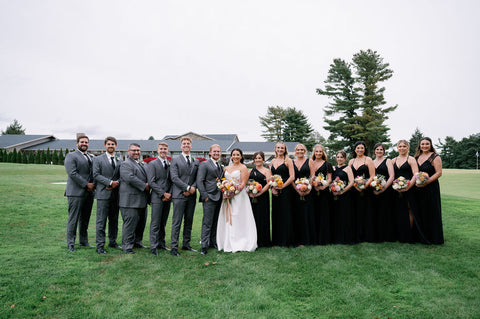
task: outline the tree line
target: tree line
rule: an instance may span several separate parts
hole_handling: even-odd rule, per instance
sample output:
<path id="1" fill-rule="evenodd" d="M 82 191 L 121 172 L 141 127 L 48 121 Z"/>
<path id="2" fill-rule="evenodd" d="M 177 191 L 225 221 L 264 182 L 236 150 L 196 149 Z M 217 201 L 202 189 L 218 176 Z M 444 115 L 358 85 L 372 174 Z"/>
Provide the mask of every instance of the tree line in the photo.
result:
<path id="1" fill-rule="evenodd" d="M 0 162 L 20 163 L 27 164 L 45 164 L 60 165 L 64 165 L 64 160 L 66 155 L 70 151 L 66 148 L 64 153 L 62 149 L 52 151 L 48 148 L 47 150 L 29 151 L 18 151 L 15 149 L 8 153 L 6 149 L 0 149 Z"/>

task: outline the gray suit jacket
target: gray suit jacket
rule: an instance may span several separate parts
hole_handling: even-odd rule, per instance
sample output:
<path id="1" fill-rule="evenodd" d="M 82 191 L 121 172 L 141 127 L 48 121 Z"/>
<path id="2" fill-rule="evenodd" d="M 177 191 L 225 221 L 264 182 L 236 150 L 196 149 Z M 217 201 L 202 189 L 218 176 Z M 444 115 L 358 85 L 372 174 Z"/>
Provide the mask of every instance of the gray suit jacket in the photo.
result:
<path id="1" fill-rule="evenodd" d="M 115 171 L 112 166 L 110 159 L 105 152 L 104 154 L 94 157 L 93 162 L 93 176 L 96 183 L 96 188 L 95 199 L 110 199 L 114 191 L 118 191 L 118 187 L 116 190 L 107 190 L 106 187 L 109 187 L 111 181 L 118 181 L 120 178 L 120 171 L 121 161 L 118 157 Z"/>
<path id="2" fill-rule="evenodd" d="M 149 163 L 147 167 L 148 182 L 152 191 L 151 203 L 162 203 L 162 198 L 165 192 L 171 193 L 172 189 L 172 183 L 170 177 L 170 166 L 166 170 L 162 163 L 158 157 Z"/>
<path id="3" fill-rule="evenodd" d="M 130 158 L 127 158 L 120 167 L 120 178 L 119 201 L 119 207 L 139 208 L 143 208 L 147 206 L 147 200 L 148 192 L 145 191 L 147 181 L 147 177 L 146 173 L 144 174 L 140 166 L 145 164 L 139 164 Z"/>
<path id="4" fill-rule="evenodd" d="M 183 155 L 180 155 L 173 158 L 171 164 L 170 170 L 171 178 L 173 183 L 172 192 L 172 198 L 182 199 L 186 197 L 182 193 L 187 190 L 188 185 L 192 186 L 197 188 L 196 182 L 196 178 L 199 162 L 199 161 L 192 156 L 191 157 L 192 162 L 189 167 Z M 188 197 L 196 197 L 196 195 L 194 194 Z"/>
<path id="5" fill-rule="evenodd" d="M 223 174 L 223 169 L 220 165 L 220 171 L 211 159 L 207 159 L 209 160 L 200 163 L 197 175 L 197 186 L 200 193 L 200 201 L 203 202 L 207 197 L 212 200 L 217 201 L 221 199 L 221 193 L 217 186 L 217 180 L 220 180 Z"/>
<path id="6" fill-rule="evenodd" d="M 86 189 L 87 183 L 93 182 L 93 174 L 87 159 L 78 149 L 73 152 L 68 153 L 65 158 L 64 165 L 68 176 L 66 189 L 65 196 L 69 196 L 82 197 L 88 192 Z M 94 156 L 88 153 L 88 154 L 92 160 Z"/>

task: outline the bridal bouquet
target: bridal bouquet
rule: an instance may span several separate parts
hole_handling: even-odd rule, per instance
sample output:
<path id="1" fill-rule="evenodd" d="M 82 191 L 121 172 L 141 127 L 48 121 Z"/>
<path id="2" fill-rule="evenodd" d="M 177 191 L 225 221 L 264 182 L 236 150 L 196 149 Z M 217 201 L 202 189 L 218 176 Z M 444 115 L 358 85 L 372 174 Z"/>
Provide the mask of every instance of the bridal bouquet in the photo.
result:
<path id="1" fill-rule="evenodd" d="M 283 185 L 283 181 L 281 176 L 279 175 L 274 175 L 270 177 L 267 182 L 268 184 L 271 188 L 282 187 Z M 276 194 L 273 195 L 277 196 Z"/>
<path id="2" fill-rule="evenodd" d="M 370 186 L 375 188 L 376 191 L 380 191 L 381 190 L 385 187 L 386 183 L 385 176 L 379 174 L 374 176 Z"/>
<path id="3" fill-rule="evenodd" d="M 330 185 L 329 188 L 331 192 L 339 192 L 345 189 L 346 186 L 343 180 L 342 180 L 338 177 L 337 176 Z M 336 195 L 333 200 L 337 200 L 338 199 Z"/>
<path id="4" fill-rule="evenodd" d="M 237 184 L 235 184 L 233 180 L 222 178 L 221 180 L 217 182 L 217 186 L 225 197 L 230 198 L 239 193 L 240 191 Z"/>
<path id="5" fill-rule="evenodd" d="M 401 176 L 400 177 L 394 180 L 393 183 L 392 188 L 395 190 L 404 189 L 408 187 L 410 183 L 410 181 L 405 179 L 405 177 Z"/>
<path id="6" fill-rule="evenodd" d="M 329 183 L 328 182 L 322 172 L 318 175 L 313 177 L 312 180 L 312 185 L 316 187 L 317 186 L 325 186 Z"/>
<path id="7" fill-rule="evenodd" d="M 310 191 L 312 187 L 308 178 L 300 178 L 295 181 L 295 188 L 300 191 L 303 192 L 307 192 L 309 189 Z M 300 200 L 305 200 L 305 197 L 301 195 Z"/>
<path id="8" fill-rule="evenodd" d="M 246 186 L 246 189 L 248 193 L 251 193 L 255 195 L 263 189 L 262 185 L 256 181 L 252 179 L 249 179 Z M 252 198 L 252 203 L 256 203 L 257 202 L 257 198 L 255 197 Z"/>
<path id="9" fill-rule="evenodd" d="M 428 173 L 424 172 L 419 172 L 415 174 L 416 182 L 417 185 L 422 185 L 426 183 L 428 181 L 429 177 Z"/>
<path id="10" fill-rule="evenodd" d="M 354 186 L 362 190 L 366 188 L 366 182 L 367 182 L 364 176 L 363 175 L 361 176 L 357 176 L 354 180 Z"/>

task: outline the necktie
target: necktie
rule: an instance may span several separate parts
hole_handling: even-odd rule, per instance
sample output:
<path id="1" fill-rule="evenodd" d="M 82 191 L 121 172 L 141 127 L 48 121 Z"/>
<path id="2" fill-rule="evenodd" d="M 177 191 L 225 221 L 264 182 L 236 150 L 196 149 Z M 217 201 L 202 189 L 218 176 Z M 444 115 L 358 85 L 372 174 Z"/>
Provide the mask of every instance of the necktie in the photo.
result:
<path id="1" fill-rule="evenodd" d="M 189 167 L 190 165 L 190 159 L 189 155 L 186 155 L 187 163 Z"/>
<path id="2" fill-rule="evenodd" d="M 93 182 L 93 174 L 92 165 L 92 161 L 87 153 L 84 153 L 84 155 L 87 159 L 89 166 L 89 182 Z"/>
<path id="3" fill-rule="evenodd" d="M 216 163 L 218 173 L 221 173 L 221 169 L 218 162 L 214 162 Z"/>
<path id="4" fill-rule="evenodd" d="M 143 166 L 139 161 L 138 164 L 140 167 L 144 175 L 146 176 L 146 172 Z"/>
<path id="5" fill-rule="evenodd" d="M 165 159 L 163 162 L 163 163 L 165 170 L 168 169 L 168 163 Z"/>
<path id="6" fill-rule="evenodd" d="M 115 164 L 114 157 L 113 156 L 109 157 L 111 158 L 111 164 L 113 169 L 115 170 L 116 166 Z"/>

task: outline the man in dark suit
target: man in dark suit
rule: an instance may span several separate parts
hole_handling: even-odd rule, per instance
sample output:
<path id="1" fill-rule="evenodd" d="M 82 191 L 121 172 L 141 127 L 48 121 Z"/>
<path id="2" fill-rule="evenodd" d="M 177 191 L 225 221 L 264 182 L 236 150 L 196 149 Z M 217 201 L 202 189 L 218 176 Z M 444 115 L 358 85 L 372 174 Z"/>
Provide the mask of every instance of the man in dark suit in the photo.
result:
<path id="1" fill-rule="evenodd" d="M 167 159 L 168 147 L 168 143 L 160 142 L 157 149 L 158 154 L 157 158 L 149 163 L 147 167 L 148 182 L 152 190 L 151 203 L 152 210 L 151 214 L 150 237 L 150 243 L 151 253 L 158 256 L 158 249 L 171 250 L 165 246 L 165 226 L 168 218 L 171 202 L 172 183 L 170 177 L 170 164 Z"/>
<path id="2" fill-rule="evenodd" d="M 122 248 L 126 253 L 133 254 L 133 248 L 147 248 L 141 243 L 145 226 L 147 214 L 147 201 L 150 189 L 147 179 L 147 174 L 143 162 L 140 161 L 140 145 L 133 143 L 129 145 L 128 152 L 129 157 L 124 161 L 120 167 L 120 175 L 119 204 L 123 221 L 122 236 Z"/>
<path id="3" fill-rule="evenodd" d="M 87 152 L 89 144 L 89 138 L 84 135 L 78 135 L 76 142 L 77 149 L 74 152 L 68 153 L 65 159 L 64 164 L 68 176 L 65 194 L 68 199 L 67 243 L 68 249 L 73 252 L 75 251 L 75 242 L 77 223 L 79 230 L 79 242 L 80 246 L 84 246 L 91 247 L 88 241 L 88 226 L 93 203 L 95 186 L 93 178 L 92 161 L 93 156 Z"/>
<path id="4" fill-rule="evenodd" d="M 210 159 L 201 163 L 200 163 L 197 175 L 197 185 L 200 195 L 200 202 L 202 202 L 203 208 L 203 216 L 201 234 L 201 252 L 203 255 L 207 254 L 207 247 L 216 247 L 216 235 L 217 225 L 222 199 L 222 195 L 216 184 L 221 178 L 223 174 L 223 169 L 218 161 L 221 155 L 221 147 L 217 144 L 215 144 L 210 147 L 209 154 Z"/>
<path id="5" fill-rule="evenodd" d="M 96 183 L 96 188 L 95 197 L 97 200 L 96 233 L 96 249 L 99 254 L 106 254 L 104 247 L 105 243 L 105 230 L 108 217 L 108 227 L 109 247 L 116 248 L 120 247 L 116 241 L 118 233 L 118 223 L 119 209 L 118 198 L 121 159 L 115 153 L 117 145 L 117 140 L 113 137 L 107 137 L 103 143 L 107 152 L 93 159 L 93 176 Z"/>
<path id="6" fill-rule="evenodd" d="M 182 220 L 184 218 L 183 241 L 182 250 L 197 251 L 190 246 L 191 235 L 196 199 L 196 178 L 199 162 L 198 160 L 191 156 L 190 152 L 192 147 L 192 140 L 188 137 L 182 137 L 181 144 L 182 154 L 172 159 L 170 171 L 171 177 L 173 184 L 172 190 L 173 212 L 171 238 L 171 254 L 174 256 L 179 256 L 178 247 L 179 236 Z"/>

